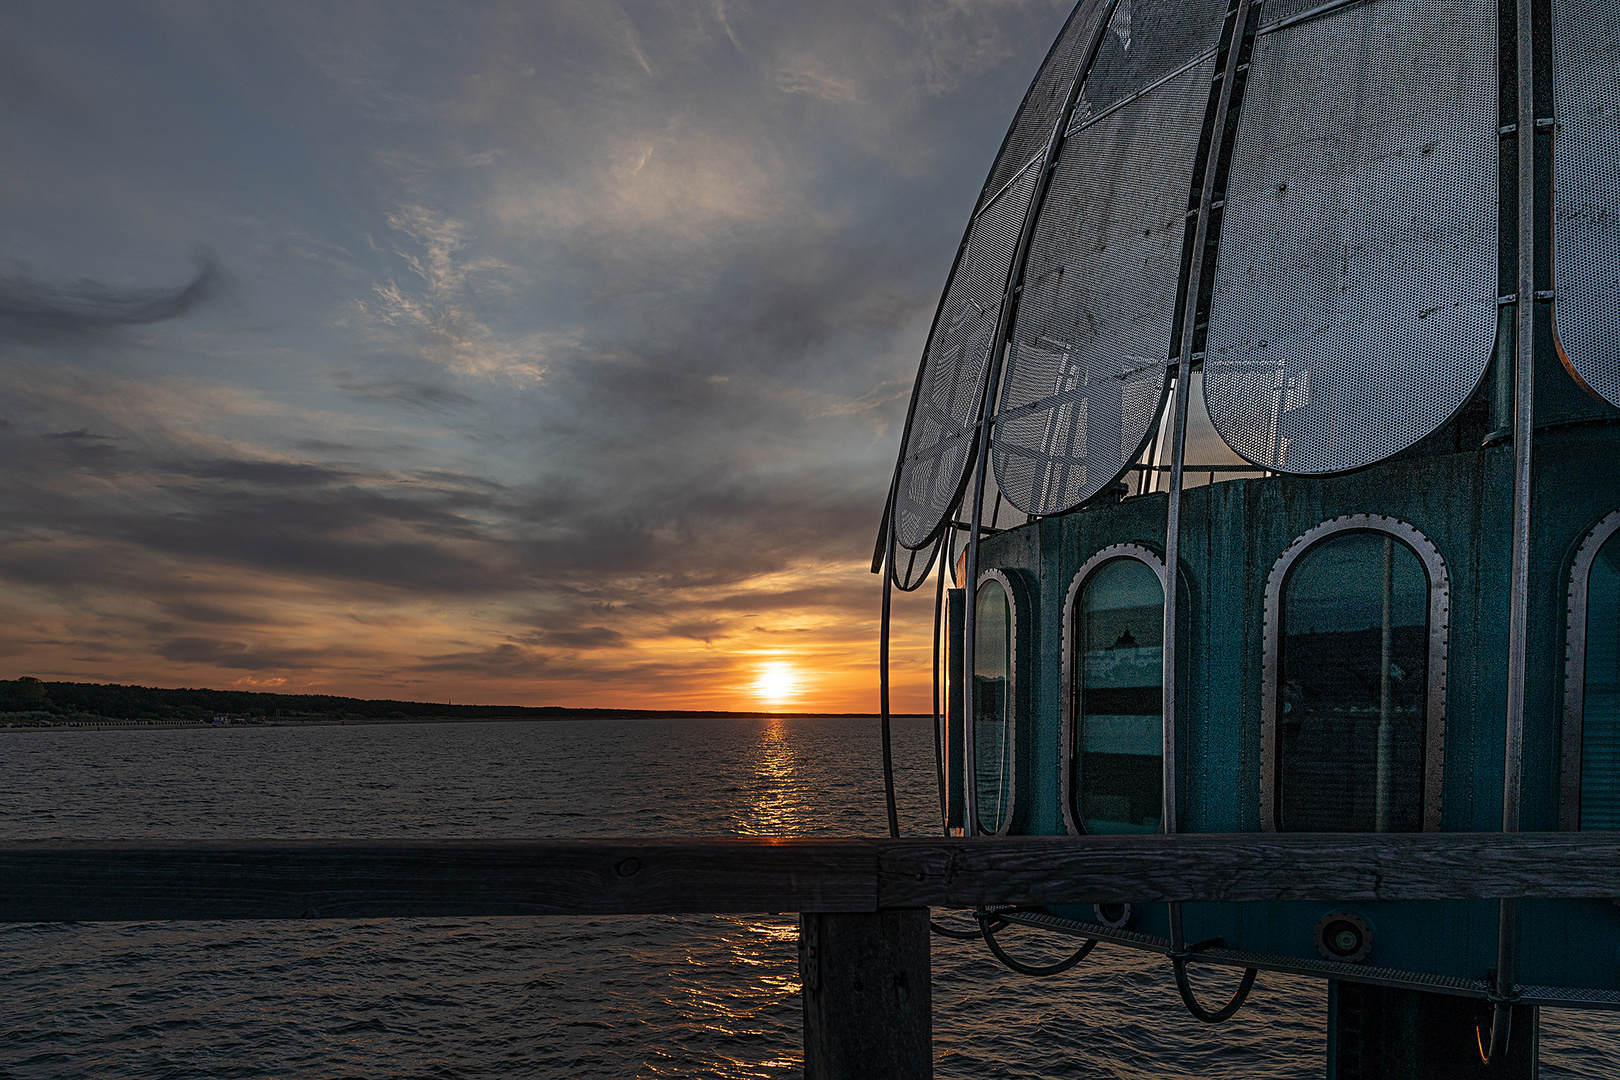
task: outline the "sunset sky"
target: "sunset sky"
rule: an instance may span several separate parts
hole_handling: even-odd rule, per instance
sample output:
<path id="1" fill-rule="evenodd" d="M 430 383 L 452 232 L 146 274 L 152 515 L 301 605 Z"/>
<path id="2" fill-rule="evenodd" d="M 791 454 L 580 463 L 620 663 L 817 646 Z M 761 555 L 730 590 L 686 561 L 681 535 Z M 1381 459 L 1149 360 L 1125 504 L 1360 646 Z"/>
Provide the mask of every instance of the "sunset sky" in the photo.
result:
<path id="1" fill-rule="evenodd" d="M 878 581 L 867 568 L 915 368 L 953 250 L 1006 125 L 1071 5 L 1063 0 L 756 0 L 411 4 L 12 3 L 0 19 L 0 676 L 274 689 L 459 702 L 850 711 L 875 710 Z M 929 592 L 900 606 L 896 707 L 927 709 Z"/>

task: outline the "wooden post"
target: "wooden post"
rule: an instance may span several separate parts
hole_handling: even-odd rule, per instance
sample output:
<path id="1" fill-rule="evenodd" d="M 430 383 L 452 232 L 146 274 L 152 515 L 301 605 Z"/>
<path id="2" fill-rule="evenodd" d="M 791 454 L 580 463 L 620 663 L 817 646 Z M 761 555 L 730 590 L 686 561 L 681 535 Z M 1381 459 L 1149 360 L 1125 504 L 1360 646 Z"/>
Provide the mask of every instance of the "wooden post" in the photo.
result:
<path id="1" fill-rule="evenodd" d="M 800 967 L 803 989 L 805 1080 L 846 1080 L 850 1078 L 882 1077 L 886 1080 L 929 1080 L 932 1076 L 931 1039 L 931 988 L 928 908 L 911 908 L 862 913 L 803 913 L 800 920 Z"/>

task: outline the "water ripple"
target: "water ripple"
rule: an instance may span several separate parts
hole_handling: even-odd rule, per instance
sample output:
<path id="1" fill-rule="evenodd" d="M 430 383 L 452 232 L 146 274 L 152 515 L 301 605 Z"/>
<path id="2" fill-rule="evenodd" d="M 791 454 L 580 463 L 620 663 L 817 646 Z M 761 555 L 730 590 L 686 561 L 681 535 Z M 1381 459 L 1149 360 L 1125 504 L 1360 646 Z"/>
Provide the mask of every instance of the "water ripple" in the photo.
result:
<path id="1" fill-rule="evenodd" d="M 135 1078 L 798 1077 L 801 1021 L 793 917 L 655 916 L 577 918 L 0 925 L 0 1079 Z M 884 831 L 875 721 L 830 719 L 580 722 L 126 731 L 0 732 L 0 827 L 7 838 L 484 837 L 707 835 L 874 835 Z M 935 1064 L 939 1077 L 1294 1080 L 1322 1075 L 1326 995 L 1317 981 L 1263 974 L 1243 1013 L 1214 1029 L 1185 1015 L 1162 959 L 1104 945 L 1085 963 L 1056 980 L 1026 980 L 996 965 L 979 944 L 934 941 L 933 971 Z M 1543 1012 L 1543 1077 L 1611 1077 L 1620 1071 L 1620 1025 L 1602 1015 Z M 909 832 L 932 833 L 933 763 L 926 722 L 896 722 L 902 817 Z M 1020 955 L 1054 955 L 1063 944 L 1020 933 Z M 1211 999 L 1231 976 L 1213 972 Z"/>

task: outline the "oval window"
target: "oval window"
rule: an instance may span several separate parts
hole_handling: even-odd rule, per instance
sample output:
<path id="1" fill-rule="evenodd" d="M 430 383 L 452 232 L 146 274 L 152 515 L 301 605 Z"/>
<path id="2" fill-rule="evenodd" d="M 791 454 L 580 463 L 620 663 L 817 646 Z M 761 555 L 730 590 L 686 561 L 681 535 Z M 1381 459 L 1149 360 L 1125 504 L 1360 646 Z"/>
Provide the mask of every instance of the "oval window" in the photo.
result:
<path id="1" fill-rule="evenodd" d="M 1588 573 L 1587 590 L 1581 765 L 1580 829 L 1589 830 L 1620 830 L 1620 545 L 1612 535 L 1597 552 Z"/>
<path id="2" fill-rule="evenodd" d="M 1157 573 L 1138 559 L 1126 557 L 1110 560 L 1093 571 L 1083 583 L 1076 611 L 1076 714 L 1072 793 L 1074 816 L 1086 833 L 1146 833 L 1159 831 L 1162 813 L 1163 726 L 1162 721 L 1163 595 Z"/>
<path id="3" fill-rule="evenodd" d="M 1009 826 L 1012 811 L 1014 756 L 1013 671 L 1013 608 L 1005 584 L 995 577 L 982 582 L 977 595 L 973 689 L 976 801 L 980 832 L 987 834 L 998 834 Z"/>

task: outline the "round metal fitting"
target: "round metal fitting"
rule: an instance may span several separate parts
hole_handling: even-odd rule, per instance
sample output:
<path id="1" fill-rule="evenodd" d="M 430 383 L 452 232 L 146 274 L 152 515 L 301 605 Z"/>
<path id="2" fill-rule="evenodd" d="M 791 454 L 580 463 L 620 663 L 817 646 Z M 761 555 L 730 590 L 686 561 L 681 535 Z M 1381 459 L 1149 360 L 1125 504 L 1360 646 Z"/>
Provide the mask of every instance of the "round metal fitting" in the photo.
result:
<path id="1" fill-rule="evenodd" d="M 1351 912 L 1337 911 L 1326 914 L 1317 924 L 1314 931 L 1314 940 L 1319 953 L 1325 960 L 1349 963 L 1357 963 L 1363 961 L 1371 951 L 1373 940 L 1373 930 L 1364 918 Z"/>
<path id="2" fill-rule="evenodd" d="M 1137 912 L 1131 903 L 1115 903 L 1111 904 L 1093 904 L 1094 917 L 1098 923 L 1111 929 L 1120 930 L 1130 929 L 1136 922 Z"/>

